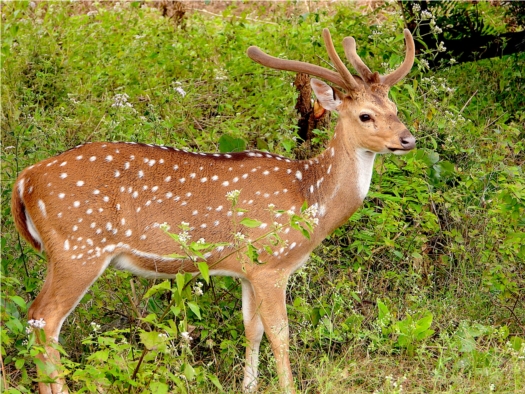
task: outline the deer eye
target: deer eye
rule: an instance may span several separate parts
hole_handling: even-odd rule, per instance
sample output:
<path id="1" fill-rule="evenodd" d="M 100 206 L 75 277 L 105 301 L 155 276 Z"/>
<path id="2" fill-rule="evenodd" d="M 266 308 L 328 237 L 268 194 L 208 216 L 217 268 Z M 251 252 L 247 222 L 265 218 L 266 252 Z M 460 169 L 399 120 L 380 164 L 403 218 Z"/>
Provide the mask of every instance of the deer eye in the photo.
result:
<path id="1" fill-rule="evenodd" d="M 372 120 L 372 117 L 368 114 L 361 114 L 360 116 L 359 114 L 359 118 L 362 122 L 366 122 Z"/>

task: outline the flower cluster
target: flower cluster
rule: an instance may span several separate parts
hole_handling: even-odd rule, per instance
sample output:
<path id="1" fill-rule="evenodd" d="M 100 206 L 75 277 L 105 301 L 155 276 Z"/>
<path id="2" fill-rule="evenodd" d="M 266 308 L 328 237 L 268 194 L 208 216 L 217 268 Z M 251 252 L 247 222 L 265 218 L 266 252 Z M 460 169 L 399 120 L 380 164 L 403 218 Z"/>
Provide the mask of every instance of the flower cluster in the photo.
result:
<path id="1" fill-rule="evenodd" d="M 183 231 L 178 234 L 179 241 L 182 243 L 187 243 L 191 238 L 191 236 L 188 231 Z"/>
<path id="2" fill-rule="evenodd" d="M 305 219 L 309 220 L 315 225 L 317 225 L 319 221 L 320 220 L 316 217 L 318 214 L 319 209 L 317 204 L 314 204 L 309 207 L 303 211 L 303 215 Z"/>
<path id="3" fill-rule="evenodd" d="M 434 18 L 433 17 L 430 21 L 431 32 L 435 34 L 439 34 L 442 33 L 442 29 L 438 26 Z"/>
<path id="4" fill-rule="evenodd" d="M 179 82 L 177 81 L 173 83 L 174 90 L 178 93 L 183 97 L 185 97 L 187 93 L 182 87 L 182 84 Z"/>
<path id="5" fill-rule="evenodd" d="M 226 198 L 230 201 L 234 201 L 238 198 L 240 194 L 240 190 L 232 190 L 226 194 Z"/>
<path id="6" fill-rule="evenodd" d="M 192 338 L 188 332 L 181 332 L 181 336 L 183 341 L 187 343 L 191 342 L 193 338 Z"/>
<path id="7" fill-rule="evenodd" d="M 237 232 L 234 236 L 235 240 L 240 241 L 241 241 L 245 240 L 246 236 L 240 232 Z"/>
<path id="8" fill-rule="evenodd" d="M 128 102 L 129 97 L 130 96 L 125 93 L 121 94 L 116 94 L 113 98 L 113 103 L 111 106 L 116 108 L 120 108 L 125 107 L 133 108 L 132 104 Z"/>
<path id="9" fill-rule="evenodd" d="M 203 289 L 202 291 L 203 283 L 201 282 L 196 282 L 196 283 L 193 287 L 193 292 L 195 296 L 199 296 L 203 295 Z"/>
<path id="10" fill-rule="evenodd" d="M 45 327 L 46 323 L 42 317 L 41 319 L 37 320 L 32 319 L 28 321 L 28 327 L 26 327 L 26 333 L 28 334 L 32 333 L 34 328 L 41 329 L 42 329 Z"/>

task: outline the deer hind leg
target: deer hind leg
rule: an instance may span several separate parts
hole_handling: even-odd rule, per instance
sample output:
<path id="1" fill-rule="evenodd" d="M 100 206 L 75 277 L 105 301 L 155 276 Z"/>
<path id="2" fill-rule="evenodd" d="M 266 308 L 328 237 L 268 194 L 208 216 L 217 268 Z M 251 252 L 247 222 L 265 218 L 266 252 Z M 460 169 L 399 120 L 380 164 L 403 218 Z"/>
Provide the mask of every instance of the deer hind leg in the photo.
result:
<path id="1" fill-rule="evenodd" d="M 41 291 L 30 307 L 28 313 L 28 319 L 38 321 L 42 319 L 45 323 L 43 330 L 45 336 L 44 353 L 38 356 L 51 371 L 48 376 L 56 381 L 50 384 L 39 382 L 39 394 L 56 394 L 68 392 L 64 379 L 60 375 L 60 355 L 53 345 L 58 339 L 63 322 L 78 303 L 94 281 L 101 275 L 109 262 L 102 259 L 88 261 L 84 266 L 81 262 L 70 262 L 63 257 L 60 261 L 67 261 L 67 264 L 62 264 L 55 258 L 49 256 L 48 271 L 45 283 Z M 43 371 L 38 371 L 39 375 L 48 374 Z"/>
<path id="2" fill-rule="evenodd" d="M 246 362 L 243 386 L 244 392 L 255 392 L 257 389 L 258 365 L 260 343 L 264 332 L 264 328 L 256 307 L 254 291 L 250 281 L 242 279 L 242 304 L 243 318 L 245 329 L 245 335 L 247 340 L 246 351 Z"/>
<path id="3" fill-rule="evenodd" d="M 291 367 L 289 357 L 289 333 L 288 320 L 285 301 L 286 287 L 289 274 L 277 269 L 274 273 L 270 274 L 267 272 L 256 280 L 252 280 L 251 283 L 253 289 L 255 307 L 264 328 L 267 337 L 270 342 L 273 353 L 276 360 L 276 365 L 279 378 L 279 383 L 284 392 L 289 393 L 295 392 Z"/>

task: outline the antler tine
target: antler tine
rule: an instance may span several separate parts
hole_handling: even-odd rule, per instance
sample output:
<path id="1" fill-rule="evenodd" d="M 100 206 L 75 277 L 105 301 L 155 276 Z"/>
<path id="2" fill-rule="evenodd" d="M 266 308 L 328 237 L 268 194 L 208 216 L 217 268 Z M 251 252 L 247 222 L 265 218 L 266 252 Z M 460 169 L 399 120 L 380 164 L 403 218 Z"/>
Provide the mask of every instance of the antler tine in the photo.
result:
<path id="1" fill-rule="evenodd" d="M 407 75 L 410 71 L 413 65 L 415 56 L 415 46 L 413 38 L 409 30 L 404 28 L 404 33 L 406 44 L 406 54 L 405 59 L 399 68 L 391 73 L 387 75 L 381 77 L 381 84 L 388 86 L 392 86 L 398 82 Z"/>
<path id="2" fill-rule="evenodd" d="M 409 73 L 413 65 L 415 54 L 415 48 L 412 36 L 408 29 L 404 29 L 404 33 L 406 41 L 406 54 L 405 59 L 401 66 L 396 70 L 389 74 L 381 77 L 377 72 L 372 72 L 364 63 L 357 53 L 355 41 L 353 37 L 346 37 L 343 41 L 343 45 L 346 57 L 367 83 L 380 83 L 389 87 L 397 83 Z"/>
<path id="3" fill-rule="evenodd" d="M 358 73 L 362 76 L 364 80 L 367 84 L 379 82 L 379 77 L 378 73 L 372 73 L 371 71 L 362 60 L 357 53 L 356 48 L 356 43 L 354 37 L 346 37 L 343 41 L 343 46 L 345 54 L 347 58 Z"/>
<path id="4" fill-rule="evenodd" d="M 339 74 L 345 82 L 345 84 L 343 87 L 350 91 L 359 90 L 360 86 L 355 80 L 344 64 L 341 60 L 334 47 L 329 30 L 326 27 L 323 31 L 323 37 L 328 54 Z"/>
<path id="5" fill-rule="evenodd" d="M 345 88 L 347 85 L 343 78 L 338 73 L 319 66 L 300 61 L 280 59 L 269 55 L 265 53 L 259 48 L 256 46 L 250 46 L 247 51 L 247 55 L 253 60 L 261 65 L 280 70 L 299 72 L 319 77 L 331 82 L 341 87 Z"/>

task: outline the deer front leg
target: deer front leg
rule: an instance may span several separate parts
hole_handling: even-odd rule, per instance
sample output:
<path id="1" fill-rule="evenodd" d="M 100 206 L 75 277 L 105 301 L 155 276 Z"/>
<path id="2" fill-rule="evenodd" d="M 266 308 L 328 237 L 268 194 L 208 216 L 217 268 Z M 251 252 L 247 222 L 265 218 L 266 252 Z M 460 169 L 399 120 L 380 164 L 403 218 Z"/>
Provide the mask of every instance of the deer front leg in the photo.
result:
<path id="1" fill-rule="evenodd" d="M 288 278 L 288 274 L 281 270 L 277 270 L 271 274 L 267 272 L 256 280 L 252 280 L 251 284 L 254 291 L 255 307 L 263 326 L 267 337 L 270 342 L 274 356 L 276 360 L 276 365 L 279 378 L 279 383 L 284 392 L 289 393 L 295 393 L 292 374 L 289 357 L 289 333 L 288 320 L 285 301 L 286 289 Z"/>

